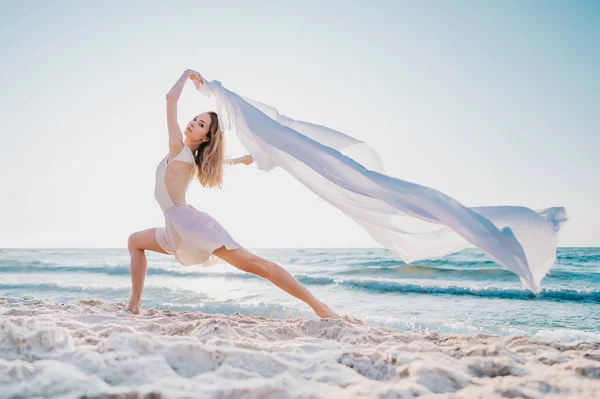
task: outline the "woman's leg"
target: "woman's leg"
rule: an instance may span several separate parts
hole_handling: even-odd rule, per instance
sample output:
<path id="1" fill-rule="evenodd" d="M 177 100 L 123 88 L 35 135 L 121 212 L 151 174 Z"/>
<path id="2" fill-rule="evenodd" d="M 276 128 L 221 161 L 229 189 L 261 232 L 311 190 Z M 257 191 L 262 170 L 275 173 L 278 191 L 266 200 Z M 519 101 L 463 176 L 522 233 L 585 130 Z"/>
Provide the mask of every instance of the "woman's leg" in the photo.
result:
<path id="1" fill-rule="evenodd" d="M 214 251 L 213 254 L 219 257 L 237 268 L 246 272 L 252 273 L 267 279 L 291 295 L 307 303 L 315 312 L 319 316 L 323 318 L 339 318 L 339 316 L 325 304 L 320 301 L 294 277 L 283 268 L 275 263 L 266 260 L 250 252 L 243 248 L 228 250 L 223 246 Z"/>
<path id="2" fill-rule="evenodd" d="M 129 303 L 127 309 L 134 314 L 140 314 L 141 299 L 147 268 L 147 260 L 145 250 L 150 250 L 161 253 L 167 254 L 156 241 L 155 232 L 155 228 L 148 229 L 131 234 L 128 240 L 128 248 L 131 256 L 130 267 L 131 271 L 132 291 Z"/>

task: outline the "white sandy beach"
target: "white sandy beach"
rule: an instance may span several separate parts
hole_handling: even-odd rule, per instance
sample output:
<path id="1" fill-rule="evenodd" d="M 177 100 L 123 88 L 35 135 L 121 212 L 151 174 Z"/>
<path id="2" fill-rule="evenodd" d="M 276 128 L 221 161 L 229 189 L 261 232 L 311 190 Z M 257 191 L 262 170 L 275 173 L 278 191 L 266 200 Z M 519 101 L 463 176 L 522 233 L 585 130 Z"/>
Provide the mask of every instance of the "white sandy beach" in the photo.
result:
<path id="1" fill-rule="evenodd" d="M 557 397 L 584 398 L 600 397 L 600 342 L 570 342 L 546 341 L 525 337 L 505 337 L 486 335 L 441 335 L 437 333 L 408 332 L 368 325 L 346 316 L 344 320 L 314 320 L 299 318 L 283 320 L 244 316 L 237 313 L 230 316 L 148 309 L 137 317 L 123 312 L 125 304 L 88 301 L 65 303 L 41 299 L 0 297 L 0 397 L 125 397 L 270 398 L 409 398 L 413 397 L 488 398 L 502 397 L 553 398 Z"/>

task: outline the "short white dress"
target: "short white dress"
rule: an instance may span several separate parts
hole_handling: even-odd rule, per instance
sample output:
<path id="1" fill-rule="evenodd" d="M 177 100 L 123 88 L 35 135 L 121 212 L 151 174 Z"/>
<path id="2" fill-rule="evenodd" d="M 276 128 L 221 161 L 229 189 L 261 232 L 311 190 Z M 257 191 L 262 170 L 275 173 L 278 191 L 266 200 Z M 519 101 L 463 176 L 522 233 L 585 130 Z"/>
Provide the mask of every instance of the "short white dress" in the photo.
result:
<path id="1" fill-rule="evenodd" d="M 187 266 L 196 265 L 208 266 L 216 263 L 219 259 L 211 253 L 224 245 L 228 249 L 235 249 L 241 247 L 219 223 L 209 215 L 193 208 L 186 203 L 185 196 L 190 183 L 193 179 L 196 166 L 193 153 L 190 148 L 184 145 L 183 150 L 170 161 L 168 153 L 156 168 L 155 196 L 165 216 L 165 227 L 158 227 L 155 231 L 156 240 L 164 251 L 174 256 L 180 264 Z"/>

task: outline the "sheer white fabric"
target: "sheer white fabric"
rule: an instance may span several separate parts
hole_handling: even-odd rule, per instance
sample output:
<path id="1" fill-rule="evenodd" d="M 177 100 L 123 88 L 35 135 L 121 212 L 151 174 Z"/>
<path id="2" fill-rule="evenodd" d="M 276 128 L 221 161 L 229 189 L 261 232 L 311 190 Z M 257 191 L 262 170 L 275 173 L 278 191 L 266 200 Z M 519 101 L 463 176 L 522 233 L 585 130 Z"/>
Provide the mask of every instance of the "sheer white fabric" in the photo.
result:
<path id="1" fill-rule="evenodd" d="M 281 114 L 273 107 L 240 95 L 227 89 L 218 80 L 208 81 L 204 78 L 205 84 L 195 86 L 204 95 L 215 97 L 220 124 L 225 133 L 234 132 L 261 170 L 267 171 L 277 167 L 283 168 L 312 191 L 342 211 L 360 225 L 381 245 L 397 254 L 399 258 L 408 263 L 423 259 L 444 256 L 474 245 L 502 266 L 518 275 L 525 286 L 535 293 L 539 292 L 541 281 L 555 261 L 558 229 L 567 218 L 563 207 L 548 208 L 537 212 L 525 207 L 512 206 L 466 207 L 450 197 L 434 189 L 385 175 L 380 158 L 367 144 L 327 127 L 293 119 Z"/>

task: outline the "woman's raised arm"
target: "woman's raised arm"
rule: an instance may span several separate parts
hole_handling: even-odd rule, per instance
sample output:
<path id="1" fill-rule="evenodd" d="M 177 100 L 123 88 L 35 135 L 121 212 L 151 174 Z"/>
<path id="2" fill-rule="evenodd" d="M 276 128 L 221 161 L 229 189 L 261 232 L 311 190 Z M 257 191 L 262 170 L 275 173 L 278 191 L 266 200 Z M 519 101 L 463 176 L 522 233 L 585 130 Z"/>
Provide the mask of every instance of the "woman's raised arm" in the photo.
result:
<path id="1" fill-rule="evenodd" d="M 167 100 L 171 100 L 178 101 L 182 92 L 185 83 L 190 76 L 194 72 L 190 69 L 186 69 L 182 75 L 177 81 L 167 94 L 166 97 Z"/>
<path id="2" fill-rule="evenodd" d="M 177 104 L 186 81 L 194 71 L 189 69 L 184 71 L 182 75 L 167 94 L 166 96 L 167 114 L 167 122 L 169 137 L 169 159 L 173 159 L 183 148 L 183 137 L 180 126 L 177 121 Z"/>

